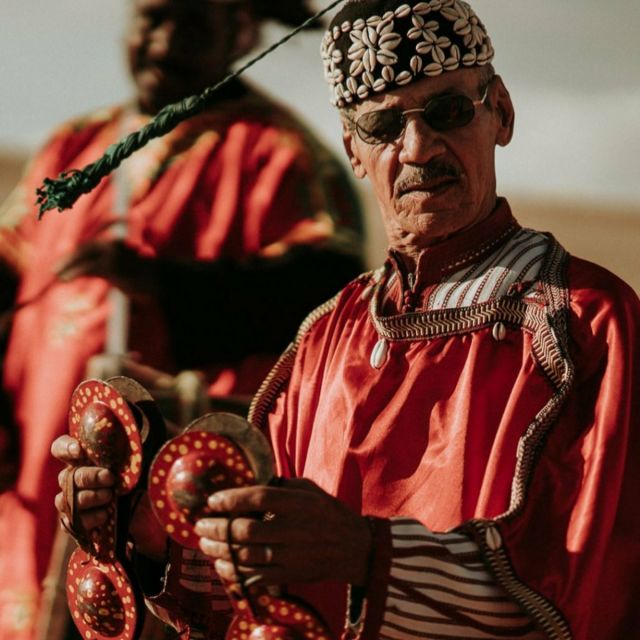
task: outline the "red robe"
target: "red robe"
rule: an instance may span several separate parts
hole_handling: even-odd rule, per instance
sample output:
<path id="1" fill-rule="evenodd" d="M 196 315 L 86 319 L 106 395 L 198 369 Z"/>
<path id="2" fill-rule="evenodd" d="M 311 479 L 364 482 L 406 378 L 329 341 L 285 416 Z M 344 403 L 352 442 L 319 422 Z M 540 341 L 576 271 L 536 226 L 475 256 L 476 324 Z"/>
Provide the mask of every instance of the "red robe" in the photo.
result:
<path id="1" fill-rule="evenodd" d="M 437 621 L 458 631 L 435 636 L 410 631 L 432 623 L 428 616 L 406 615 L 397 603 L 419 607 L 437 592 L 411 590 L 421 579 L 403 582 L 393 568 L 402 565 L 402 549 L 393 543 L 393 519 L 410 518 L 424 525 L 425 537 L 446 540 L 444 532 L 457 531 L 475 544 L 490 579 L 546 637 L 585 640 L 629 640 L 640 637 L 640 504 L 637 500 L 640 452 L 640 302 L 630 287 L 599 266 L 568 256 L 553 238 L 518 228 L 504 200 L 488 220 L 421 254 L 414 287 L 393 256 L 384 269 L 357 279 L 304 323 L 293 346 L 280 359 L 254 402 L 250 417 L 255 424 L 270 428 L 280 474 L 309 478 L 360 513 L 378 517 L 378 540 L 371 570 L 364 637 L 528 637 L 526 628 L 504 635 L 497 618 L 483 631 L 468 609 L 453 609 Z M 298 589 L 324 614 L 338 635 L 344 620 L 344 589 L 306 587 Z M 414 557 L 416 572 L 431 559 L 426 545 L 422 557 Z"/>
<path id="2" fill-rule="evenodd" d="M 70 167 L 81 167 L 98 158 L 108 146 L 149 119 L 117 107 L 62 126 L 35 159 L 0 224 L 0 254 L 21 269 L 20 301 L 35 300 L 16 315 L 4 365 L 4 386 L 13 399 L 21 441 L 20 474 L 15 487 L 0 496 L 0 638 L 30 639 L 40 585 L 46 570 L 57 521 L 53 505 L 59 467 L 49 454 L 51 442 L 67 430 L 66 415 L 72 390 L 84 376 L 87 359 L 104 348 L 109 284 L 98 278 L 79 278 L 69 283 L 53 282 L 56 265 L 86 240 L 110 235 L 103 227 L 115 217 L 114 179 L 105 179 L 91 193 L 80 198 L 71 212 L 49 214 L 38 223 L 33 205 L 35 189 L 45 177 L 54 177 Z M 331 242 L 353 236 L 353 221 L 348 218 L 350 193 L 342 190 L 344 175 L 336 162 L 289 113 L 251 91 L 177 127 L 171 134 L 155 140 L 124 163 L 122 170 L 131 192 L 126 241 L 145 255 L 174 259 L 212 259 L 278 255 L 292 245 Z M 133 304 L 129 346 L 145 363 L 168 371 L 181 364 L 172 361 L 170 337 L 157 306 Z M 252 392 L 274 360 L 257 357 L 233 369 L 221 367 L 212 373 L 213 393 Z"/>

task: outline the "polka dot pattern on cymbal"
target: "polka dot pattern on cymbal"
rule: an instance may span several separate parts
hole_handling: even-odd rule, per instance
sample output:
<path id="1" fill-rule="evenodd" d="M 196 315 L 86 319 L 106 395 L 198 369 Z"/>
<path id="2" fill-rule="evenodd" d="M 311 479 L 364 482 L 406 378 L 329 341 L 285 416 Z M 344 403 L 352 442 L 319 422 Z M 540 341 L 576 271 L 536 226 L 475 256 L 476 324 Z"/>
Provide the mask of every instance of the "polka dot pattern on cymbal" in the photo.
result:
<path id="1" fill-rule="evenodd" d="M 122 395 L 113 387 L 100 380 L 88 380 L 81 383 L 72 394 L 69 416 L 69 434 L 79 440 L 83 449 L 91 460 L 100 466 L 108 466 L 118 478 L 118 493 L 126 493 L 135 487 L 140 478 L 142 466 L 142 444 L 137 424 L 133 412 Z M 112 464 L 102 465 L 106 461 L 113 461 Z"/>
<path id="2" fill-rule="evenodd" d="M 138 618 L 137 604 L 131 584 L 122 565 L 117 562 L 103 563 L 90 556 L 81 549 L 76 549 L 69 560 L 66 585 L 67 597 L 71 616 L 83 639 L 88 640 L 131 640 L 135 637 Z"/>
<path id="3" fill-rule="evenodd" d="M 237 601 L 234 605 L 236 615 L 233 620 L 226 635 L 226 640 L 288 640 L 292 639 L 319 640 L 331 640 L 331 636 L 328 630 L 315 614 L 305 607 L 293 602 L 280 598 L 274 597 L 265 593 L 253 599 L 250 608 L 246 600 Z"/>
<path id="4" fill-rule="evenodd" d="M 255 485 L 255 474 L 242 450 L 227 437 L 204 431 L 195 430 L 186 432 L 168 442 L 161 448 L 152 464 L 149 475 L 149 496 L 154 512 L 169 536 L 184 547 L 195 549 L 198 545 L 199 538 L 193 530 L 197 520 L 210 514 L 206 501 L 209 495 L 218 490 Z"/>

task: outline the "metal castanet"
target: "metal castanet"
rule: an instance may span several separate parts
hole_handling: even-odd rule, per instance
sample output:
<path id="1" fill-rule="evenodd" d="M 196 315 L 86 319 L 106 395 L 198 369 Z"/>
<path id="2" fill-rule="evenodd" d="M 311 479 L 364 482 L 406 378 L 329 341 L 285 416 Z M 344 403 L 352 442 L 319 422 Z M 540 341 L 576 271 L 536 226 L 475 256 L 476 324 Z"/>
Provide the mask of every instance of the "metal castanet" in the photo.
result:
<path id="1" fill-rule="evenodd" d="M 69 434 L 77 439 L 87 460 L 94 465 L 109 468 L 116 478 L 113 501 L 107 507 L 108 517 L 105 525 L 84 532 L 72 514 L 71 529 L 79 545 L 69 560 L 66 583 L 67 599 L 72 619 L 83 637 L 89 640 L 134 640 L 141 629 L 144 617 L 143 597 L 133 573 L 127 550 L 129 520 L 134 490 L 146 481 L 144 456 L 150 457 L 164 435 L 164 424 L 160 415 L 153 407 L 153 399 L 144 388 L 129 378 L 115 377 L 106 382 L 99 380 L 86 380 L 77 387 L 72 396 L 69 414 Z"/>
<path id="2" fill-rule="evenodd" d="M 184 433 L 168 442 L 161 448 L 151 466 L 148 483 L 150 500 L 155 513 L 168 535 L 184 548 L 197 549 L 199 538 L 195 532 L 195 524 L 199 519 L 214 515 L 207 505 L 207 498 L 216 491 L 271 483 L 274 477 L 274 470 L 271 448 L 263 434 L 243 418 L 233 414 L 212 413 L 195 420 Z M 229 640 L 329 640 L 330 634 L 324 622 L 308 605 L 284 596 L 275 596 L 263 586 L 241 582 L 221 581 L 235 613 L 224 638 Z"/>

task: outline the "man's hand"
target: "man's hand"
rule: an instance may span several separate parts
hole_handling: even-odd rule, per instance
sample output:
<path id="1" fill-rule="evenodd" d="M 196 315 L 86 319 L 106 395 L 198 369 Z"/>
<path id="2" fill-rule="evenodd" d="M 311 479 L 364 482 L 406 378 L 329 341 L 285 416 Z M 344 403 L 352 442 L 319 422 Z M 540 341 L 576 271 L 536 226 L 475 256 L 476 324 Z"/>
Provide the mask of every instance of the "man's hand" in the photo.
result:
<path id="1" fill-rule="evenodd" d="M 221 516 L 202 519 L 197 523 L 196 532 L 201 536 L 200 547 L 204 553 L 216 559 L 215 568 L 222 577 L 231 580 L 237 580 L 228 540 L 232 542 L 238 571 L 244 579 L 253 577 L 256 583 L 273 585 L 300 582 L 340 581 L 357 585 L 365 584 L 372 541 L 371 531 L 365 518 L 358 515 L 309 480 L 285 480 L 280 487 L 262 486 L 221 491 L 210 496 L 208 505 Z"/>
<path id="2" fill-rule="evenodd" d="M 86 531 L 102 526 L 106 522 L 108 515 L 107 508 L 114 498 L 115 477 L 109 469 L 93 466 L 83 466 L 87 463 L 77 440 L 65 434 L 54 441 L 51 448 L 52 455 L 68 466 L 60 472 L 58 479 L 59 485 L 62 489 L 68 480 L 68 474 L 72 473 L 76 492 L 75 501 L 75 508 L 77 512 L 77 522 Z M 166 536 L 160 524 L 152 513 L 146 492 L 140 499 L 134 512 L 129 531 L 136 544 L 137 551 L 151 558 L 160 560 L 164 559 L 166 548 Z M 68 529 L 73 531 L 73 523 L 69 522 L 66 513 L 64 493 L 62 491 L 55 496 L 55 506 Z"/>
<path id="3" fill-rule="evenodd" d="M 83 466 L 87 462 L 77 440 L 67 435 L 56 438 L 51 447 L 51 452 L 53 456 L 68 466 L 60 472 L 58 479 L 59 486 L 63 489 L 68 479 L 68 474 L 72 473 L 76 492 L 75 504 L 78 514 L 78 521 L 82 528 L 88 531 L 105 523 L 107 518 L 107 512 L 106 508 L 113 499 L 114 476 L 108 469 L 94 466 Z M 72 524 L 65 514 L 66 508 L 64 495 L 61 491 L 55 498 L 55 505 L 66 525 L 72 530 Z"/>
<path id="4" fill-rule="evenodd" d="M 94 240 L 82 245 L 70 256 L 63 261 L 57 268 L 57 276 L 65 282 L 81 276 L 90 276 L 101 277 L 105 279 L 128 295 L 135 297 L 144 297 L 153 296 L 157 293 L 158 285 L 154 265 L 154 259 L 141 256 L 133 249 L 120 240 Z"/>

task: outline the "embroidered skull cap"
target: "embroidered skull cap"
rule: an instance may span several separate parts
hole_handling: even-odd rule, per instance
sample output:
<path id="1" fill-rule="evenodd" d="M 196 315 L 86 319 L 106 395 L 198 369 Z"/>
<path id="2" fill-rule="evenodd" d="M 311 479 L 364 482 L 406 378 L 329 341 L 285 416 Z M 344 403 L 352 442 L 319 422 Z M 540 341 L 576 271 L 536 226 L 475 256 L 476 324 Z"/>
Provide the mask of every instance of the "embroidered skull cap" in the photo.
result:
<path id="1" fill-rule="evenodd" d="M 462 0 L 429 0 L 425 1 L 389 0 L 349 0 L 335 16 L 322 38 L 321 53 L 325 77 L 332 93 L 331 104 L 342 107 L 359 102 L 373 95 L 385 92 L 424 78 L 459 69 L 486 65 L 492 61 L 494 54 L 493 46 L 484 26 L 470 6 Z"/>

